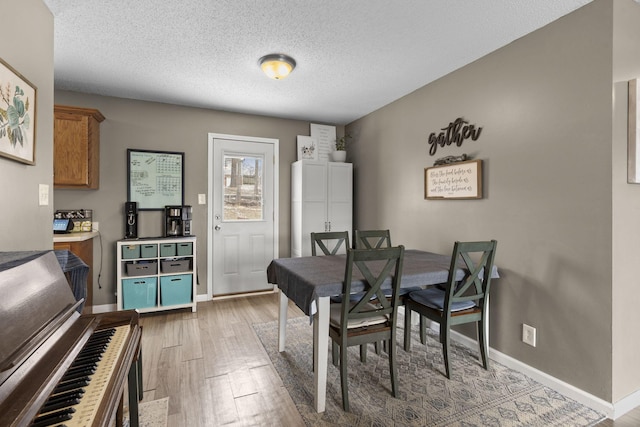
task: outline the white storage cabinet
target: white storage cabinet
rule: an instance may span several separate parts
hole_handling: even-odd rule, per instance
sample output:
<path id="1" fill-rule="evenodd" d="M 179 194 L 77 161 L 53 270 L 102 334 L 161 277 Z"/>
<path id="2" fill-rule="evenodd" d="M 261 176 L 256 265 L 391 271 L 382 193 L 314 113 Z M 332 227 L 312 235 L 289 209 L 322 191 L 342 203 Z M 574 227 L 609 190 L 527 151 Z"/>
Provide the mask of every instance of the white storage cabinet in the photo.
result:
<path id="1" fill-rule="evenodd" d="M 292 163 L 292 211 L 291 220 L 292 226 L 291 257 L 311 256 L 311 245 L 310 232 L 339 231 L 348 231 L 351 240 L 352 222 L 353 190 L 352 186 L 353 176 L 353 168 L 351 163 L 300 160 Z"/>
<path id="2" fill-rule="evenodd" d="M 117 242 L 117 310 L 137 309 L 140 313 L 190 307 L 192 312 L 196 312 L 196 240 L 194 236 L 186 237 L 151 239 L 121 240 Z"/>

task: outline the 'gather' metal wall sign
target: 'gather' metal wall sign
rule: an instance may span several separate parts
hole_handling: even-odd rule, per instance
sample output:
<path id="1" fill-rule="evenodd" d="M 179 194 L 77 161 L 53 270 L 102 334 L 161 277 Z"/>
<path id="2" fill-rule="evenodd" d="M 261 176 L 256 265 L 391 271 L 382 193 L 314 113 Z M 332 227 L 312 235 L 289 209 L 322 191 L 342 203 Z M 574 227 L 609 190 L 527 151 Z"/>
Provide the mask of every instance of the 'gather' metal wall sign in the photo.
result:
<path id="1" fill-rule="evenodd" d="M 429 153 L 432 157 L 436 153 L 438 146 L 442 147 L 451 145 L 455 143 L 458 147 L 461 146 L 464 141 L 470 138 L 474 141 L 478 139 L 482 131 L 482 127 L 477 127 L 474 125 L 469 125 L 468 122 L 458 117 L 454 122 L 449 123 L 449 125 L 441 130 L 437 135 L 433 131 L 429 136 L 428 141 L 429 147 Z"/>

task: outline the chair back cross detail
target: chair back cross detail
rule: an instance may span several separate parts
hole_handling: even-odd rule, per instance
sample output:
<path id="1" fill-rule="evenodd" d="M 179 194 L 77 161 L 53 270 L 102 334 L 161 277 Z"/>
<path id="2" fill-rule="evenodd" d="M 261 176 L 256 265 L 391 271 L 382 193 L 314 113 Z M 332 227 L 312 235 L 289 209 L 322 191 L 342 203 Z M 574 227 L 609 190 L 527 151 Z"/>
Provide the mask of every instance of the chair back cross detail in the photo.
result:
<path id="1" fill-rule="evenodd" d="M 355 249 L 376 249 L 388 247 L 391 247 L 390 230 L 355 230 Z"/>
<path id="2" fill-rule="evenodd" d="M 444 305 L 445 311 L 449 311 L 453 303 L 467 301 L 474 301 L 476 306 L 483 310 L 485 307 L 485 295 L 488 295 L 491 282 L 491 267 L 492 269 L 495 253 L 495 244 L 493 242 L 456 242 L 453 253 L 452 260 L 450 267 L 447 286 L 448 292 L 446 296 Z M 465 269 L 465 278 L 457 284 L 455 283 L 456 269 L 461 267 Z M 480 258 L 477 262 L 472 259 L 471 253 L 481 253 Z"/>
<path id="3" fill-rule="evenodd" d="M 312 232 L 311 234 L 312 256 L 318 256 L 317 249 L 319 247 L 323 255 L 337 255 L 344 247 L 343 253 L 350 248 L 349 239 L 349 235 L 347 231 L 341 231 L 339 232 Z"/>
<path id="4" fill-rule="evenodd" d="M 403 247 L 396 248 L 386 249 L 382 252 L 373 252 L 369 250 L 350 250 L 348 253 L 345 276 L 345 280 L 343 284 L 343 297 L 351 295 L 351 290 L 354 266 L 358 269 L 364 278 L 365 292 L 358 294 L 359 300 L 350 306 L 346 304 L 342 305 L 343 313 L 343 319 L 355 319 L 392 314 L 398 298 L 398 292 L 391 293 L 391 301 L 386 297 L 382 287 L 385 281 L 390 280 L 391 289 L 395 291 L 394 285 L 400 281 L 395 277 L 396 269 L 403 267 L 400 256 L 404 251 Z M 385 260 L 384 267 L 376 274 L 371 271 L 371 262 L 379 260 Z M 374 306 L 370 302 L 374 300 L 378 303 Z"/>

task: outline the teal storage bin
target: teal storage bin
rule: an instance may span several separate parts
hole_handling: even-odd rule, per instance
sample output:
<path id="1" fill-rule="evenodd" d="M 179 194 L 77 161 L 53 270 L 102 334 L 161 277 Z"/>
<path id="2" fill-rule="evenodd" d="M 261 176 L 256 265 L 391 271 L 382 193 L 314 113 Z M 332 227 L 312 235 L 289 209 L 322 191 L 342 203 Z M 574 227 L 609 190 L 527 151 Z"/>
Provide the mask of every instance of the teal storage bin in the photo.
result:
<path id="1" fill-rule="evenodd" d="M 144 258 L 153 258 L 157 257 L 158 253 L 158 249 L 157 244 L 144 244 L 142 245 L 141 246 L 141 257 Z"/>
<path id="2" fill-rule="evenodd" d="M 191 243 L 178 243 L 177 246 L 177 256 L 188 256 L 193 254 L 193 244 Z"/>
<path id="3" fill-rule="evenodd" d="M 164 243 L 160 245 L 160 256 L 163 257 L 171 257 L 176 256 L 176 244 L 174 243 Z"/>
<path id="4" fill-rule="evenodd" d="M 186 275 L 178 275 L 164 276 L 160 278 L 160 304 L 163 306 L 167 306 L 181 304 L 190 304 L 192 301 L 192 277 L 191 273 Z"/>
<path id="5" fill-rule="evenodd" d="M 139 258 L 140 256 L 140 245 L 123 245 L 122 248 L 122 258 L 125 259 L 130 259 Z"/>
<path id="6" fill-rule="evenodd" d="M 157 306 L 157 277 L 146 277 L 148 278 L 122 279 L 123 305 L 123 309 L 136 309 L 153 307 Z"/>

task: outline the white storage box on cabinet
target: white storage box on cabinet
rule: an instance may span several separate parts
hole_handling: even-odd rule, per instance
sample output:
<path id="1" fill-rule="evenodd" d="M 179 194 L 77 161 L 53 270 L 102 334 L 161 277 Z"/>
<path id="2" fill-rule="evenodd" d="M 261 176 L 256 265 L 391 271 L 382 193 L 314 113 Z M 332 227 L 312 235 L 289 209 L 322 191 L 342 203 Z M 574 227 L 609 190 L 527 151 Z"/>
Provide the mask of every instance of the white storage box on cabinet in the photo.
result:
<path id="1" fill-rule="evenodd" d="M 292 207 L 291 253 L 293 257 L 306 256 L 311 256 L 311 245 L 310 232 L 339 231 L 347 231 L 351 237 L 353 196 L 352 182 L 353 171 L 351 163 L 331 162 L 302 160 L 292 163 L 292 199 L 291 203 Z"/>
<path id="2" fill-rule="evenodd" d="M 192 236 L 184 237 L 149 239 L 123 240 L 117 242 L 117 310 L 130 309 L 136 309 L 141 312 L 148 312 L 181 308 L 191 308 L 195 313 L 197 292 L 196 285 L 196 238 Z"/>

